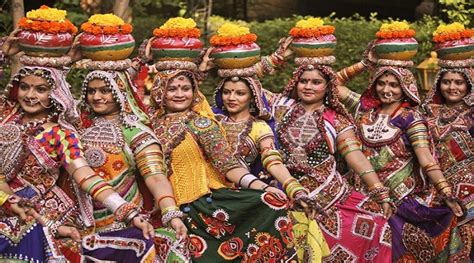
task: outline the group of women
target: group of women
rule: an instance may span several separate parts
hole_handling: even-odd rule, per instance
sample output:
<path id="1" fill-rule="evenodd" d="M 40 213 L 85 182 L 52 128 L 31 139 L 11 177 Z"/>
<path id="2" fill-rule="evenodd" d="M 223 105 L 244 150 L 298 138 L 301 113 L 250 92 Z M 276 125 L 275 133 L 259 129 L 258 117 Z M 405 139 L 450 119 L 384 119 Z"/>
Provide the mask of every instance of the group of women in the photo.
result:
<path id="1" fill-rule="evenodd" d="M 473 61 L 443 64 L 432 90 L 422 106 L 414 76 L 408 68 L 397 65 L 377 64 L 369 46 L 367 54 L 361 62 L 337 72 L 331 68 L 332 57 L 298 59 L 293 76 L 279 95 L 263 89 L 256 75 L 227 71 L 215 90 L 215 107 L 211 107 L 199 89 L 202 73 L 195 64 L 183 61 L 169 63 L 155 75 L 149 108 L 145 106 L 136 94 L 132 79 L 137 70 L 149 57 L 134 59 L 130 65 L 114 70 L 93 70 L 85 77 L 79 102 L 72 97 L 64 69 L 45 65 L 31 57 L 21 60 L 26 63 L 12 78 L 0 102 L 0 200 L 2 215 L 0 219 L 0 258 L 31 262 L 70 262 L 110 260 L 122 262 L 218 262 L 222 261 L 265 262 L 425 262 L 439 261 L 470 262 L 472 256 L 473 124 L 472 120 L 473 90 Z M 367 89 L 361 96 L 343 86 L 350 78 L 366 69 L 374 70 Z M 290 39 L 281 43 L 279 50 L 254 66 L 273 71 L 260 63 L 270 59 L 278 66 L 289 54 Z M 9 54 L 16 49 L 14 36 L 4 43 L 4 53 Z M 204 56 L 199 69 L 205 70 L 209 62 L 209 50 Z"/>

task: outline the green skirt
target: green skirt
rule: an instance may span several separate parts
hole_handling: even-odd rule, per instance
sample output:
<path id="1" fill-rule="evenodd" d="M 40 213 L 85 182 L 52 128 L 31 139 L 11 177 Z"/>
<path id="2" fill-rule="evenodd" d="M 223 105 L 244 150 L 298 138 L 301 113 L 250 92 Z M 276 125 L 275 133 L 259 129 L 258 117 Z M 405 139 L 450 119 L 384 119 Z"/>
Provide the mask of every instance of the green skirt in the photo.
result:
<path id="1" fill-rule="evenodd" d="M 188 229 L 189 241 L 188 247 L 192 257 L 193 262 L 289 262 L 296 259 L 296 254 L 293 243 L 292 224 L 287 212 L 287 201 L 279 199 L 276 195 L 266 192 L 248 189 L 221 189 L 213 190 L 211 194 L 202 197 L 191 203 L 182 205 L 180 209 L 188 215 L 184 221 Z"/>

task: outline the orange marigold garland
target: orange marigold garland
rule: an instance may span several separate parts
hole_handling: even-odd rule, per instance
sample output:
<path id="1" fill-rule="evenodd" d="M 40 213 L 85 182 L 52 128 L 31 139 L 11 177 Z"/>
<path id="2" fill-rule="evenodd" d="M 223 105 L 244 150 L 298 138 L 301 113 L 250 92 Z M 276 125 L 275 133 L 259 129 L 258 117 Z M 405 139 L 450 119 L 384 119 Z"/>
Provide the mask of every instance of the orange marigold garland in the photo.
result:
<path id="1" fill-rule="evenodd" d="M 89 20 L 81 25 L 81 30 L 90 34 L 98 35 L 99 34 L 111 35 L 116 34 L 129 34 L 133 31 L 133 27 L 129 24 L 124 22 L 121 18 L 112 14 L 97 14 L 90 17 Z"/>
<path id="2" fill-rule="evenodd" d="M 25 30 L 42 32 L 55 34 L 58 33 L 68 33 L 75 34 L 78 30 L 69 20 L 65 18 L 66 11 L 53 8 L 49 8 L 48 6 L 42 5 L 39 9 L 28 12 L 26 17 L 20 18 L 18 25 L 20 29 Z"/>
<path id="3" fill-rule="evenodd" d="M 315 37 L 319 37 L 319 36 L 332 34 L 336 31 L 335 30 L 334 26 L 326 25 L 325 25 L 315 28 L 301 28 L 293 27 L 289 32 L 291 36 L 296 37 L 308 38 Z"/>
<path id="4" fill-rule="evenodd" d="M 235 45 L 252 43 L 256 41 L 257 40 L 257 36 L 253 33 L 249 33 L 241 36 L 231 37 L 221 36 L 215 35 L 210 38 L 210 41 L 211 45 L 216 46 L 224 46 Z"/>
<path id="5" fill-rule="evenodd" d="M 403 21 L 394 21 L 396 22 L 387 23 L 383 23 L 379 31 L 375 34 L 378 39 L 384 39 L 405 38 L 411 38 L 415 36 L 416 32 L 415 30 L 409 28 L 409 24 L 407 22 Z"/>

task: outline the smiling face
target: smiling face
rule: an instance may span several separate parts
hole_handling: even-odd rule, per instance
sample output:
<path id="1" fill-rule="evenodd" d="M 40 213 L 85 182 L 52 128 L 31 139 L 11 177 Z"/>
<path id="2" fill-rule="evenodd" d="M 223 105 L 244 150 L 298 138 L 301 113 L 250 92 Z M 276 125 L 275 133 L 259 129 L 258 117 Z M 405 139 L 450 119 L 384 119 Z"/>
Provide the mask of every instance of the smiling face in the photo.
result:
<path id="1" fill-rule="evenodd" d="M 117 113 L 120 111 L 120 107 L 118 103 L 114 100 L 113 94 L 111 88 L 107 86 L 104 80 L 100 79 L 94 79 L 88 82 L 87 89 L 87 102 L 92 108 L 95 113 L 99 115 L 109 115 Z"/>
<path id="2" fill-rule="evenodd" d="M 460 103 L 467 94 L 468 90 L 468 84 L 462 74 L 457 72 L 446 72 L 441 79 L 439 84 L 440 92 L 448 104 L 454 105 Z"/>
<path id="3" fill-rule="evenodd" d="M 299 98 L 303 104 L 310 105 L 320 103 L 322 104 L 325 95 L 328 82 L 323 76 L 320 71 L 316 70 L 308 70 L 303 72 L 297 84 L 297 94 Z"/>
<path id="4" fill-rule="evenodd" d="M 249 111 L 251 102 L 251 92 L 248 86 L 245 82 L 241 81 L 237 81 L 235 82 L 231 81 L 227 81 L 224 85 L 222 91 L 222 98 L 225 108 L 229 114 L 236 114 L 240 113 L 244 111 Z"/>
<path id="5" fill-rule="evenodd" d="M 36 116 L 47 115 L 48 111 L 47 109 L 51 107 L 51 102 L 49 96 L 51 92 L 51 88 L 48 83 L 46 79 L 42 77 L 34 75 L 29 75 L 21 78 L 19 83 L 18 92 L 18 101 L 21 107 L 26 114 L 33 117 Z"/>
<path id="6" fill-rule="evenodd" d="M 377 96 L 383 104 L 387 105 L 401 101 L 404 96 L 403 91 L 398 80 L 394 75 L 389 73 L 385 73 L 377 79 L 375 85 L 375 89 Z"/>
<path id="7" fill-rule="evenodd" d="M 192 103 L 193 99 L 193 87 L 190 79 L 184 75 L 180 75 L 170 80 L 170 81 L 166 89 L 165 98 L 165 107 L 167 112 L 172 113 L 177 112 L 181 112 L 185 111 L 189 109 Z"/>

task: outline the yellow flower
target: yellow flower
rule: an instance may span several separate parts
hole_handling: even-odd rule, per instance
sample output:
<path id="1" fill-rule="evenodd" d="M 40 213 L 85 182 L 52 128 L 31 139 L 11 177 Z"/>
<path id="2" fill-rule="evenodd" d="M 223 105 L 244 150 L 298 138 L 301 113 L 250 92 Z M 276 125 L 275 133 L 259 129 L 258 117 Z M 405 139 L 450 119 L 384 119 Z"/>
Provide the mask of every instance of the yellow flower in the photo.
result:
<path id="1" fill-rule="evenodd" d="M 37 20 L 53 21 L 62 22 L 66 19 L 67 11 L 54 8 L 49 8 L 45 7 L 27 12 L 26 16 L 28 19 Z"/>
<path id="2" fill-rule="evenodd" d="M 194 28 L 197 26 L 196 25 L 195 21 L 191 18 L 190 18 L 174 17 L 176 18 L 171 18 L 166 21 L 165 24 L 160 27 L 160 29 L 168 29 L 187 28 Z"/>
<path id="3" fill-rule="evenodd" d="M 236 37 L 248 34 L 250 33 L 250 31 L 248 27 L 246 27 L 231 23 L 224 23 L 217 31 L 218 35 L 222 37 Z"/>
<path id="4" fill-rule="evenodd" d="M 403 21 L 394 21 L 396 22 L 388 23 L 383 23 L 381 27 L 380 26 L 380 31 L 389 31 L 389 32 L 393 31 L 397 31 L 410 30 L 409 25 L 407 22 Z"/>
<path id="5" fill-rule="evenodd" d="M 92 15 L 88 20 L 89 23 L 97 25 L 106 26 L 120 26 L 124 24 L 124 21 L 119 17 L 113 14 L 94 14 L 96 15 Z"/>
<path id="6" fill-rule="evenodd" d="M 435 36 L 443 34 L 447 34 L 452 33 L 461 32 L 465 30 L 465 28 L 463 24 L 456 22 L 446 25 L 439 25 L 437 29 L 433 32 L 434 37 Z"/>
<path id="7" fill-rule="evenodd" d="M 296 28 L 308 29 L 309 28 L 316 28 L 320 27 L 324 25 L 324 21 L 320 18 L 315 18 L 311 17 L 311 18 L 299 20 L 296 24 Z"/>

